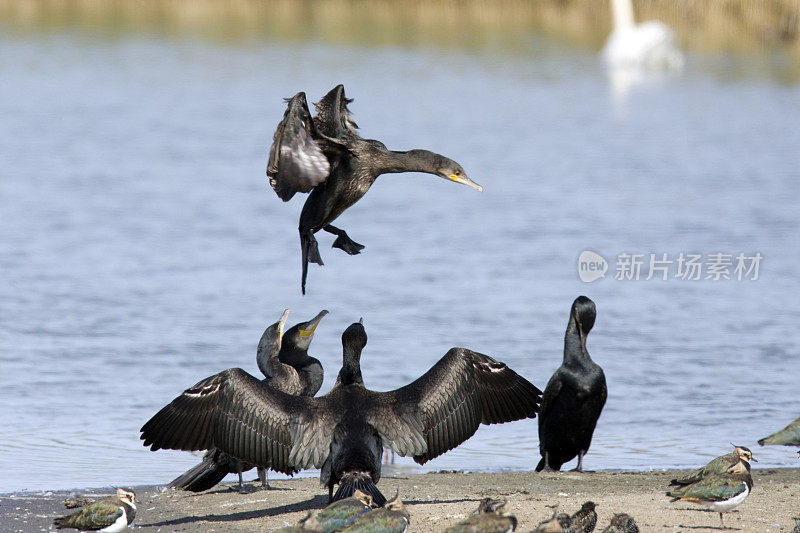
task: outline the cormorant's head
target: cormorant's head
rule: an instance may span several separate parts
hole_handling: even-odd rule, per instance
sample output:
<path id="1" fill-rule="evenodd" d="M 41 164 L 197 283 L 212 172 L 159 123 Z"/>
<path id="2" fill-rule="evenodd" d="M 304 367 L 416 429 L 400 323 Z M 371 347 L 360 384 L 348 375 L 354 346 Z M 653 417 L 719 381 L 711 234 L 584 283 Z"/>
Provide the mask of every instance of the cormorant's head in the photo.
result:
<path id="1" fill-rule="evenodd" d="M 367 343 L 367 336 L 363 324 L 363 318 L 360 321 L 352 324 L 342 333 L 342 343 L 344 347 L 350 349 L 359 355 Z"/>
<path id="2" fill-rule="evenodd" d="M 586 296 L 580 296 L 572 303 L 572 315 L 582 335 L 587 335 L 592 328 L 594 324 L 596 316 L 596 308 L 594 302 Z"/>
<path id="3" fill-rule="evenodd" d="M 753 458 L 752 453 L 750 449 L 744 446 L 740 446 L 734 445 L 734 452 L 739 458 L 741 460 L 749 463 L 750 461 L 759 462 Z"/>
<path id="4" fill-rule="evenodd" d="M 131 491 L 126 490 L 118 487 L 117 492 L 117 498 L 121 501 L 127 503 L 135 508 L 135 494 Z"/>
<path id="5" fill-rule="evenodd" d="M 328 314 L 328 310 L 322 310 L 318 315 L 309 321 L 300 323 L 288 329 L 283 335 L 282 346 L 296 348 L 302 351 L 307 351 L 313 339 L 314 333 L 316 328 L 319 324 L 324 316 Z"/>
<path id="6" fill-rule="evenodd" d="M 278 322 L 271 325 L 264 331 L 258 345 L 258 354 L 265 354 L 268 356 L 278 353 L 281 347 L 283 334 L 285 323 L 290 311 L 286 309 Z"/>
<path id="7" fill-rule="evenodd" d="M 468 178 L 463 168 L 456 162 L 444 156 L 437 156 L 435 163 L 436 170 L 435 173 L 442 178 L 469 186 L 479 191 L 483 191 L 482 186 L 474 182 Z"/>

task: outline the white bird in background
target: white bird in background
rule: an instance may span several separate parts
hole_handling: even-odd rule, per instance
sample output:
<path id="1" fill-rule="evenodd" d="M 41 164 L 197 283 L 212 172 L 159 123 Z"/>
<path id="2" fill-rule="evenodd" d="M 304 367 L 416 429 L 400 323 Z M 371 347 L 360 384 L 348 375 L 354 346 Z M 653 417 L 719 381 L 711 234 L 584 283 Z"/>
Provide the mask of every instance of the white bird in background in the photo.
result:
<path id="1" fill-rule="evenodd" d="M 625 69 L 643 71 L 680 71 L 683 66 L 683 56 L 677 46 L 675 36 L 669 26 L 657 21 L 651 21 L 635 24 L 632 0 L 611 0 L 613 20 L 613 31 L 609 36 L 602 52 L 605 61 L 614 69 Z"/>

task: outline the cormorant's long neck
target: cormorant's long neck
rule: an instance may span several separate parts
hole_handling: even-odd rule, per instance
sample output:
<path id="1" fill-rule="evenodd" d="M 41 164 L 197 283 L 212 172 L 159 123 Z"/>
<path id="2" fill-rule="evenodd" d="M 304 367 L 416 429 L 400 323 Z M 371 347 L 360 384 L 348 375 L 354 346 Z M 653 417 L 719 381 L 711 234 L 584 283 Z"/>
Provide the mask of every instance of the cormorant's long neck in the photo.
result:
<path id="1" fill-rule="evenodd" d="M 586 361 L 592 361 L 586 348 L 586 336 L 580 330 L 573 315 L 570 319 L 565 335 L 564 354 L 564 363 L 568 365 L 571 364 L 582 364 Z"/>
<path id="2" fill-rule="evenodd" d="M 342 385 L 359 384 L 363 384 L 360 366 L 360 350 L 356 350 L 350 347 L 345 346 L 343 357 L 343 365 L 338 375 L 337 382 Z"/>
<path id="3" fill-rule="evenodd" d="M 378 158 L 377 167 L 378 174 L 391 173 L 417 172 L 437 174 L 436 161 L 440 156 L 427 150 L 419 149 L 415 149 L 407 151 L 387 151 L 383 152 L 382 157 Z"/>
<path id="4" fill-rule="evenodd" d="M 290 349 L 288 350 L 282 349 L 279 354 L 279 358 L 280 362 L 291 366 L 297 369 L 299 369 L 315 361 L 304 350 L 298 349 Z"/>
<path id="5" fill-rule="evenodd" d="M 281 346 L 272 340 L 263 337 L 257 348 L 257 364 L 264 377 L 271 378 L 275 377 L 278 373 L 281 363 L 278 358 L 278 354 Z"/>

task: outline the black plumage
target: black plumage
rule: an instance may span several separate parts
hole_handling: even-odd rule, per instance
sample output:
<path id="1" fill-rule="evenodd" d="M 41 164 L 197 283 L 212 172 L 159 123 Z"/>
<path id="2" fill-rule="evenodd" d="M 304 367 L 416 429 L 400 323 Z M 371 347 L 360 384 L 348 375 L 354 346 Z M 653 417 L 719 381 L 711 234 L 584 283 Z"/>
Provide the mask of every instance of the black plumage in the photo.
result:
<path id="1" fill-rule="evenodd" d="M 307 353 L 316 328 L 328 311 L 324 310 L 311 320 L 297 324 L 284 332 L 283 330 L 289 311 L 286 310 L 280 320 L 266 328 L 259 341 L 256 358 L 259 368 L 264 375 L 263 383 L 288 394 L 314 396 L 322 385 L 324 376 L 321 362 Z M 239 490 L 243 491 L 242 473 L 255 467 L 254 464 L 244 462 L 216 448 L 212 448 L 206 452 L 201 463 L 193 467 L 173 480 L 168 486 L 194 492 L 207 490 L 218 484 L 228 473 L 239 473 Z M 264 488 L 269 488 L 266 471 L 259 466 L 258 475 Z"/>
<path id="2" fill-rule="evenodd" d="M 360 355 L 368 340 L 362 323 L 354 323 L 342 334 L 343 364 L 333 389 L 324 396 L 312 398 L 288 395 L 265 385 L 241 369 L 230 369 L 208 378 L 191 387 L 156 414 L 142 428 L 142 440 L 154 451 L 163 448 L 189 450 L 217 447 L 242 460 L 289 474 L 304 468 L 321 468 L 321 479 L 332 497 L 334 485 L 342 479 L 352 479 L 370 485 L 368 493 L 381 494 L 374 485 L 380 480 L 382 447 L 386 445 L 402 456 L 411 456 L 421 464 L 455 447 L 473 435 L 481 423 L 490 424 L 534 417 L 539 409 L 542 392 L 505 365 L 487 356 L 462 348 L 453 348 L 419 379 L 401 388 L 386 392 L 371 391 L 364 386 L 360 368 Z M 350 495 L 339 491 L 341 498 Z"/>
<path id="3" fill-rule="evenodd" d="M 590 446 L 593 433 L 607 397 L 607 390 L 605 376 L 600 366 L 593 362 L 586 348 L 586 339 L 595 322 L 596 310 L 594 302 L 585 296 L 580 296 L 573 302 L 565 337 L 563 363 L 551 378 L 545 389 L 539 421 L 539 434 L 541 459 L 535 470 L 560 470 L 562 464 L 578 456 L 578 464 L 575 470 L 582 471 L 582 459 Z"/>
<path id="4" fill-rule="evenodd" d="M 343 85 L 338 85 L 316 104 L 316 115 L 312 118 L 303 91 L 287 100 L 288 106 L 283 119 L 277 127 L 269 153 L 267 173 L 271 185 L 281 200 L 288 201 L 298 192 L 311 192 L 303 207 L 299 223 L 302 259 L 302 273 L 301 290 L 305 293 L 308 262 L 323 264 L 314 234 L 322 229 L 337 236 L 333 245 L 351 255 L 358 254 L 365 247 L 351 240 L 345 231 L 331 225 L 334 220 L 363 196 L 379 175 L 390 173 L 419 172 L 432 174 L 482 190 L 481 186 L 469 179 L 461 166 L 451 159 L 427 150 L 389 151 L 381 141 L 361 138 L 346 106 L 352 100 L 346 98 Z"/>

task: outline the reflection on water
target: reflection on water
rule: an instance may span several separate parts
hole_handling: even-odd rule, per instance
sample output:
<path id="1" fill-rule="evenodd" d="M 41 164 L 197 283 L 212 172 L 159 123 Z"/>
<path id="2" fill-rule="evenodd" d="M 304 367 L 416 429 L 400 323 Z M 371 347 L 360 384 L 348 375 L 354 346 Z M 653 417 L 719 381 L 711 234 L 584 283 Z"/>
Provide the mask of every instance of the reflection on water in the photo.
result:
<path id="1" fill-rule="evenodd" d="M 690 54 L 684 75 L 637 87 L 616 107 L 598 55 L 531 35 L 528 52 L 510 55 L 501 50 L 344 46 L 266 41 L 241 47 L 133 34 L 101 43 L 72 33 L 0 35 L 0 213 L 0 318 L 0 423 L 7 428 L 0 491 L 168 481 L 198 459 L 180 452 L 147 452 L 138 441 L 139 426 L 181 390 L 210 374 L 235 365 L 255 373 L 254 349 L 263 329 L 288 306 L 297 320 L 329 308 L 312 348 L 327 370 L 323 392 L 331 387 L 341 358 L 340 333 L 362 315 L 370 339 L 362 360 L 366 384 L 383 391 L 416 379 L 452 346 L 465 346 L 499 358 L 542 388 L 559 364 L 570 303 L 582 292 L 597 302 L 598 318 L 587 344 L 608 378 L 610 397 L 585 466 L 602 469 L 645 469 L 695 465 L 737 443 L 750 444 L 798 417 L 796 298 L 798 253 L 799 89 L 755 77 L 761 62 Z M 425 175 L 383 176 L 337 224 L 367 248 L 355 258 L 328 247 L 332 239 L 319 236 L 326 267 L 310 269 L 308 296 L 300 297 L 297 222 L 302 200 L 282 204 L 265 181 L 266 149 L 285 107 L 282 98 L 304 88 L 313 101 L 340 81 L 356 99 L 352 107 L 364 134 L 381 139 L 391 148 L 425 147 L 453 157 L 486 189 L 483 194 Z M 587 248 L 609 257 L 627 253 L 760 252 L 765 258 L 756 282 L 615 281 L 611 275 L 590 285 L 577 279 L 576 259 Z M 469 442 L 424 466 L 430 469 L 529 469 L 538 461 L 535 420 L 482 428 Z M 757 449 L 760 467 L 793 464 L 793 449 Z"/>

